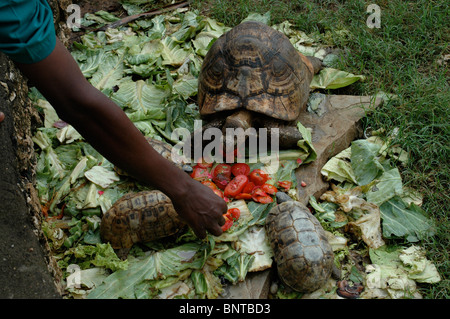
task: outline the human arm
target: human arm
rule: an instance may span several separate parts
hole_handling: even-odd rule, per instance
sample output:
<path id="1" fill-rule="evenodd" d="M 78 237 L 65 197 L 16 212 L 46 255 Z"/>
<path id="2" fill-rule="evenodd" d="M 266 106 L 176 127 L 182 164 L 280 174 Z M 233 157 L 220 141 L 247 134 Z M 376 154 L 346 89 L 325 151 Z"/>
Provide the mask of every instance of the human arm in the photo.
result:
<path id="1" fill-rule="evenodd" d="M 212 192 L 209 188 L 194 180 L 160 155 L 149 145 L 143 136 L 126 115 L 115 103 L 91 85 L 84 77 L 71 55 L 58 39 L 55 48 L 51 54 L 40 62 L 29 64 L 16 63 L 19 68 L 33 83 L 52 105 L 62 119 L 69 123 L 95 148 L 110 161 L 145 183 L 152 185 L 170 197 L 178 214 L 191 226 L 197 236 L 201 238 L 206 237 L 206 230 L 215 235 L 222 234 L 221 226 L 225 221 L 222 215 L 226 212 L 226 203 Z"/>

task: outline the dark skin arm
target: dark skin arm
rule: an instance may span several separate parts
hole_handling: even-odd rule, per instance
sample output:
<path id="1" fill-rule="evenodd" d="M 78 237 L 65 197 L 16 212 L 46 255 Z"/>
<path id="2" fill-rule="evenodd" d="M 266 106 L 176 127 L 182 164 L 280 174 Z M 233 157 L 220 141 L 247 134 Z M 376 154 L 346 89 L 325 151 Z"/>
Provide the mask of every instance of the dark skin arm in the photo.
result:
<path id="1" fill-rule="evenodd" d="M 16 64 L 20 69 L 33 83 L 52 105 L 62 119 L 69 123 L 97 150 L 110 161 L 145 183 L 152 185 L 170 197 L 177 212 L 194 231 L 199 238 L 204 238 L 207 231 L 217 236 L 222 233 L 221 227 L 225 222 L 223 215 L 227 209 L 226 203 L 205 186 L 191 178 L 184 172 L 165 159 L 151 147 L 140 132 L 116 104 L 90 84 L 85 78 L 71 55 L 58 39 L 55 49 L 48 57 L 38 63 L 30 64 Z"/>

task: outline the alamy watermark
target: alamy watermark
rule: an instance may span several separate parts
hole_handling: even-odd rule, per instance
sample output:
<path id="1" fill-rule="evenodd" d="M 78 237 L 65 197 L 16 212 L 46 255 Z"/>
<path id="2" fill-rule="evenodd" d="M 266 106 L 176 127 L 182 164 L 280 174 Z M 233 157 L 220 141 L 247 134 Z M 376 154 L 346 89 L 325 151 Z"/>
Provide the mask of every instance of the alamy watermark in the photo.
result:
<path id="1" fill-rule="evenodd" d="M 219 163 L 240 163 L 244 162 L 251 163 L 255 163 L 261 161 L 270 166 L 278 167 L 279 143 L 279 128 L 273 128 L 269 129 L 263 128 L 258 129 L 251 127 L 246 129 L 240 128 L 225 128 L 224 130 L 214 127 L 202 129 L 202 120 L 194 120 L 194 134 L 185 128 L 178 128 L 173 131 L 171 138 L 174 141 L 178 141 L 174 146 L 172 150 L 172 160 L 182 154 L 185 160 L 190 161 L 190 159 Z"/>
<path id="2" fill-rule="evenodd" d="M 79 5 L 75 4 L 71 4 L 67 6 L 66 11 L 67 12 L 71 14 L 68 17 L 66 22 L 68 27 L 72 29 L 75 28 L 80 28 L 81 26 L 81 9 Z"/>
<path id="3" fill-rule="evenodd" d="M 67 288 L 74 288 L 78 289 L 81 288 L 81 267 L 76 264 L 71 264 L 67 267 L 67 271 L 70 275 L 66 278 L 66 282 Z"/>
<path id="4" fill-rule="evenodd" d="M 367 8 L 366 12 L 371 14 L 367 17 L 366 24 L 370 29 L 377 28 L 381 28 L 381 11 L 380 7 L 376 4 L 370 4 Z"/>

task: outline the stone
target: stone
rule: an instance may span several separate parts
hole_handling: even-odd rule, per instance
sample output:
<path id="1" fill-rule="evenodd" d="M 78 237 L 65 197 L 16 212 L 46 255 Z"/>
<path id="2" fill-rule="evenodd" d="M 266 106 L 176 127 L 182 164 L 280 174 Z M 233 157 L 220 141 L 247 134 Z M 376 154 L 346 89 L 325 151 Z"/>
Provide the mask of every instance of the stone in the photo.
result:
<path id="1" fill-rule="evenodd" d="M 271 271 L 272 270 L 268 269 L 260 272 L 256 272 L 248 273 L 245 280 L 234 285 L 230 285 L 224 286 L 224 289 L 222 293 L 219 297 L 219 299 L 268 299 L 269 291 L 271 283 Z"/>
<path id="2" fill-rule="evenodd" d="M 306 205 L 311 195 L 319 198 L 329 187 L 329 183 L 323 179 L 320 172 L 322 168 L 330 158 L 345 149 L 349 147 L 352 141 L 362 136 L 361 119 L 369 112 L 379 106 L 382 102 L 381 97 L 340 95 L 333 95 L 315 94 L 319 101 L 314 101 L 317 106 L 314 111 L 307 111 L 299 117 L 302 124 L 306 127 L 312 129 L 312 142 L 317 154 L 317 159 L 311 163 L 305 165 L 301 165 L 295 172 L 298 184 L 297 193 L 299 201 Z M 306 183 L 306 186 L 301 186 L 302 181 Z"/>

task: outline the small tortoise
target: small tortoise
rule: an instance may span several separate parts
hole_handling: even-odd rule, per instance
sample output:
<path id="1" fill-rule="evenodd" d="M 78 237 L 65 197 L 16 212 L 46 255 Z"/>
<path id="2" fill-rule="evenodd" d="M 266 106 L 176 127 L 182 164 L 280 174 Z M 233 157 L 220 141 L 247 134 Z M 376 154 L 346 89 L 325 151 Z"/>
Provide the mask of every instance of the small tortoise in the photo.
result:
<path id="1" fill-rule="evenodd" d="M 100 227 L 100 233 L 101 237 L 104 241 L 109 242 L 114 249 L 126 249 L 131 248 L 133 244 L 141 242 L 147 242 L 166 237 L 174 234 L 184 227 L 185 223 L 179 218 L 174 208 L 170 199 L 163 193 L 157 190 L 152 190 L 132 194 L 128 194 L 119 199 L 103 216 Z"/>
<path id="2" fill-rule="evenodd" d="M 321 68 L 321 60 L 311 57 L 306 57 L 298 52 L 284 34 L 260 22 L 249 21 L 242 23 L 223 35 L 213 44 L 205 57 L 199 76 L 198 99 L 200 113 L 204 119 L 210 122 L 203 127 L 234 128 L 263 127 L 269 129 L 276 127 L 280 129 L 280 148 L 289 148 L 296 144 L 301 137 L 295 124 L 306 105 L 310 90 L 310 83 L 314 74 Z"/>
<path id="3" fill-rule="evenodd" d="M 301 292 L 311 292 L 316 290 L 322 286 L 328 280 L 332 273 L 334 256 L 323 229 L 319 222 L 302 203 L 293 200 L 283 202 L 271 209 L 266 220 L 266 231 L 273 250 L 279 276 L 284 283 L 294 290 Z"/>
<path id="4" fill-rule="evenodd" d="M 133 244 L 141 242 L 147 242 L 169 236 L 178 232 L 185 224 L 179 217 L 174 208 L 170 199 L 163 193 L 157 190 L 126 194 L 118 200 L 117 200 L 111 208 L 103 215 L 100 230 L 101 238 L 106 242 L 110 242 L 112 247 L 119 250 L 120 255 L 124 257 Z M 186 162 L 184 157 L 172 153 L 172 146 L 164 142 L 156 140 L 150 138 L 146 138 L 150 145 L 162 156 L 181 169 L 189 172 L 188 168 L 193 169 L 188 165 L 182 165 Z M 123 175 L 128 175 L 119 168 L 115 167 L 117 173 Z"/>

